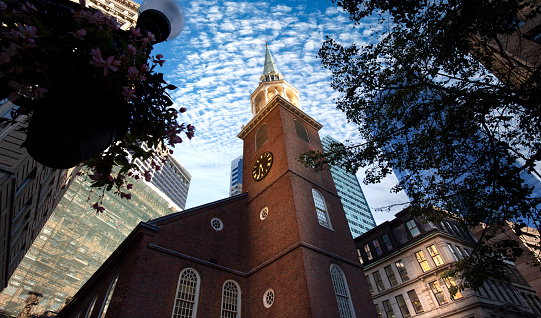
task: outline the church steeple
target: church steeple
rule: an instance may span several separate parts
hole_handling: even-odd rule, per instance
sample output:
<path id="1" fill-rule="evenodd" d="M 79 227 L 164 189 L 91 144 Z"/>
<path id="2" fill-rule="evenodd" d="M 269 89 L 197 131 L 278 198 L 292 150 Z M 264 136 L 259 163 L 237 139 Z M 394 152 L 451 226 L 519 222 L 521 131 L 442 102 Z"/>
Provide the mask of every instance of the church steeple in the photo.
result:
<path id="1" fill-rule="evenodd" d="M 279 80 L 283 79 L 283 75 L 279 72 L 274 61 L 269 49 L 268 45 L 266 45 L 266 49 L 264 67 L 263 74 L 260 79 L 262 81 L 270 81 Z"/>
<path id="2" fill-rule="evenodd" d="M 299 96 L 299 91 L 286 81 L 285 80 L 283 75 L 279 72 L 269 49 L 268 45 L 266 45 L 266 49 L 263 73 L 260 78 L 260 82 L 258 87 L 250 96 L 252 112 L 255 117 L 267 104 L 270 101 L 277 95 L 279 95 L 292 104 L 300 109 Z"/>

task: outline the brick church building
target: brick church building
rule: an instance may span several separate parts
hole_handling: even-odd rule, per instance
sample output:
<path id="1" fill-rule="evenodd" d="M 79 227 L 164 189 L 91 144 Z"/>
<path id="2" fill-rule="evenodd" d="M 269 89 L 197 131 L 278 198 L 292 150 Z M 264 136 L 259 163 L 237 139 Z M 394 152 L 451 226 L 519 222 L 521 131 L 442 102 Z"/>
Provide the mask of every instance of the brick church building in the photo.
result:
<path id="1" fill-rule="evenodd" d="M 339 197 L 329 171 L 316 172 L 297 161 L 299 154 L 310 150 L 324 151 L 317 131 L 323 126 L 300 109 L 298 91 L 286 81 L 278 71 L 267 46 L 264 70 L 259 87 L 250 95 L 253 117 L 237 136 L 244 141 L 243 194 L 221 200 L 140 224 L 60 312 L 58 318 L 165 317 L 179 318 L 198 317 L 359 317 L 377 317 Z"/>

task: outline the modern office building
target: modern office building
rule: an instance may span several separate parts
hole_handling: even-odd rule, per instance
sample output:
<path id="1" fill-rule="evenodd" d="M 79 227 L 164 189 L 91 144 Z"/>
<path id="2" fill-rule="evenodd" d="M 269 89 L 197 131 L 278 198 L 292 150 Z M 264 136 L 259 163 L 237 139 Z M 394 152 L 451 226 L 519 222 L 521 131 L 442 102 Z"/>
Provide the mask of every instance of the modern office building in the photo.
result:
<path id="1" fill-rule="evenodd" d="M 232 161 L 231 164 L 230 187 L 230 196 L 232 196 L 237 195 L 242 193 L 242 185 L 243 171 L 242 167 L 243 165 L 243 161 L 242 156 L 240 156 Z"/>
<path id="2" fill-rule="evenodd" d="M 351 233 L 354 238 L 362 234 L 376 226 L 376 224 L 357 177 L 355 174 L 347 172 L 345 168 L 335 165 L 331 165 L 330 168 L 331 174 L 338 193 L 341 198 L 342 203 L 349 225 Z M 338 143 L 340 142 L 327 135 L 324 135 L 322 139 L 321 139 L 324 151 L 328 151 L 330 148 L 332 143 Z"/>
<path id="3" fill-rule="evenodd" d="M 445 219 L 439 224 L 424 221 L 410 214 L 408 208 L 395 215 L 395 219 L 385 222 L 355 239 L 360 262 L 364 265 L 365 276 L 379 317 L 443 317 L 462 318 L 539 317 L 541 313 L 541 302 L 533 289 L 529 286 L 513 264 L 508 262 L 506 279 L 499 280 L 489 279 L 477 292 L 471 289 L 459 290 L 454 296 L 451 292 L 458 282 L 451 278 L 442 280 L 441 275 L 447 271 L 453 262 L 469 257 L 475 246 L 476 241 L 470 233 L 465 231 L 450 219 Z"/>
<path id="4" fill-rule="evenodd" d="M 267 47 L 264 72 L 258 87 L 251 96 L 253 117 L 237 135 L 244 141 L 243 158 L 243 193 L 140 224 L 64 308 L 57 317 L 171 317 L 176 318 L 207 317 L 322 317 L 353 317 L 376 318 L 375 312 L 358 258 L 341 202 L 329 171 L 314 172 L 296 160 L 299 154 L 310 150 L 324 151 L 317 131 L 323 126 L 302 111 L 298 102 L 298 94 L 277 70 Z"/>
<path id="5" fill-rule="evenodd" d="M 166 159 L 165 164 L 161 163 L 157 163 L 160 167 L 160 169 L 156 171 L 152 166 L 150 159 L 144 162 L 139 159 L 135 159 L 135 164 L 143 171 L 150 171 L 152 175 L 150 186 L 153 186 L 155 191 L 161 191 L 167 200 L 171 200 L 177 208 L 177 210 L 183 210 L 186 203 L 191 179 L 191 175 L 173 155 L 167 153 L 163 154 Z M 143 149 L 148 150 L 147 146 L 142 144 Z"/>
<path id="6" fill-rule="evenodd" d="M 36 162 L 28 153 L 22 145 L 26 138 L 25 133 L 21 131 L 25 126 L 26 116 L 19 116 L 14 124 L 5 122 L 0 124 L 0 289 L 4 289 L 7 285 L 8 281 L 39 233 L 78 171 L 78 167 L 67 170 L 57 170 L 46 167 Z M 6 100 L 0 102 L 0 116 L 11 119 L 13 109 L 19 107 Z"/>
<path id="7" fill-rule="evenodd" d="M 134 185 L 131 191 L 131 200 L 121 199 L 119 195 L 105 191 L 103 201 L 104 213 L 96 213 L 91 204 L 98 198 L 98 193 L 90 187 L 90 181 L 79 175 L 64 195 L 36 240 L 29 250 L 9 281 L 8 287 L 0 294 L 0 313 L 17 316 L 23 309 L 29 297 L 38 298 L 37 304 L 33 305 L 30 314 L 41 314 L 47 311 L 57 312 L 81 287 L 123 241 L 139 223 L 178 211 L 162 193 L 156 192 L 151 184 L 141 180 L 130 180 Z"/>

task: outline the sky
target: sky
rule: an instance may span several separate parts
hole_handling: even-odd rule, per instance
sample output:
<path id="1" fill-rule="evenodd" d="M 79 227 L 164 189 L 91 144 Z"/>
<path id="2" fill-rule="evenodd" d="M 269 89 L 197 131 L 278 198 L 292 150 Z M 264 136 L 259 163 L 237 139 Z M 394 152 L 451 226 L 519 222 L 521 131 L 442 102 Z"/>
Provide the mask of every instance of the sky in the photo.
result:
<path id="1" fill-rule="evenodd" d="M 371 35 L 374 22 L 355 26 L 349 20 L 348 15 L 329 1 L 314 0 L 304 1 L 241 1 L 201 0 L 193 1 L 181 0 L 186 20 L 184 29 L 176 39 L 155 46 L 153 54 L 163 53 L 166 62 L 161 70 L 168 82 L 179 88 L 171 93 L 176 107 L 185 107 L 189 110 L 180 117 L 180 121 L 194 125 L 196 129 L 195 137 L 176 146 L 173 153 L 192 176 L 186 209 L 228 197 L 230 179 L 231 161 L 242 154 L 242 141 L 236 137 L 242 126 L 252 118 L 249 96 L 257 88 L 263 69 L 266 40 L 279 71 L 283 74 L 285 79 L 300 91 L 300 103 L 302 110 L 324 125 L 319 134 L 327 134 L 340 141 L 361 142 L 356 126 L 348 123 L 345 114 L 336 109 L 334 100 L 341 95 L 331 88 L 331 72 L 323 68 L 317 54 L 327 35 L 341 43 L 362 45 L 374 40 Z M 366 185 L 362 184 L 363 170 L 357 174 L 377 224 L 393 217 L 404 206 L 392 208 L 391 212 L 378 210 L 384 207 L 409 201 L 404 193 L 394 194 L 389 191 L 396 182 L 396 178 L 390 176 L 378 185 Z"/>

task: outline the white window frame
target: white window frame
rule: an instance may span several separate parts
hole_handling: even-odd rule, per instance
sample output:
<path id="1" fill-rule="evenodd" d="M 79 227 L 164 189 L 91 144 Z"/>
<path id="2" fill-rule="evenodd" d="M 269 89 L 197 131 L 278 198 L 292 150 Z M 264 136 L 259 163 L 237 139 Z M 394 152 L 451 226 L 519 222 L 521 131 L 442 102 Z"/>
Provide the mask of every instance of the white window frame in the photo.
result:
<path id="1" fill-rule="evenodd" d="M 343 271 L 339 266 L 335 264 L 331 264 L 330 269 L 331 278 L 340 313 L 340 318 L 356 318 L 355 311 L 351 297 L 351 294 L 347 282 L 345 275 Z M 350 314 L 349 316 L 347 312 L 343 314 L 342 310 L 340 310 L 340 305 L 341 303 L 338 297 L 347 298 L 347 302 L 348 308 Z M 345 294 L 340 294 L 340 287 L 343 287 Z M 343 282 L 337 282 L 335 278 L 341 279 Z M 343 283 L 343 286 L 336 286 L 342 283 Z M 336 274 L 338 275 L 333 274 L 333 270 Z"/>
<path id="2" fill-rule="evenodd" d="M 89 318 L 92 314 L 95 304 L 97 300 L 98 294 L 96 293 L 91 302 L 85 314 L 85 318 Z"/>
<path id="3" fill-rule="evenodd" d="M 186 268 L 185 268 L 180 272 L 176 290 L 175 297 L 173 305 L 172 318 L 176 318 L 175 311 L 177 307 L 177 303 L 179 291 L 181 285 L 180 285 L 183 273 L 187 271 L 193 271 L 195 274 L 197 279 L 196 286 L 194 302 L 194 308 L 193 312 L 192 317 L 196 317 L 197 315 L 197 310 L 200 291 L 201 279 L 199 273 L 194 268 L 188 267 Z M 185 301 L 184 299 L 180 299 L 181 301 Z"/>
<path id="4" fill-rule="evenodd" d="M 110 284 L 106 294 L 98 316 L 98 317 L 103 318 L 105 317 L 108 308 L 118 280 L 118 274 L 116 274 Z"/>
<path id="5" fill-rule="evenodd" d="M 229 316 L 224 316 L 224 310 L 228 310 L 224 308 L 225 288 L 227 283 L 233 283 L 234 285 L 237 289 L 237 307 L 236 318 L 240 318 L 241 316 L 241 290 L 240 286 L 236 281 L 232 280 L 226 280 L 223 285 L 222 288 L 222 292 L 221 313 L 221 317 L 231 317 Z M 229 310 L 226 312 L 230 313 L 233 312 Z"/>
<path id="6" fill-rule="evenodd" d="M 332 230 L 332 227 L 325 200 L 321 192 L 315 189 L 312 189 L 312 194 L 314 202 L 316 213 L 317 218 L 320 225 L 327 228 Z M 316 194 L 321 199 L 323 207 L 323 209 L 321 209 L 318 205 L 316 201 Z M 322 219 L 325 218 L 325 220 Z"/>

